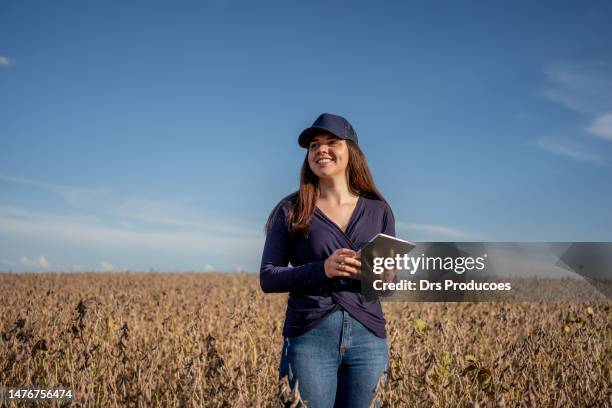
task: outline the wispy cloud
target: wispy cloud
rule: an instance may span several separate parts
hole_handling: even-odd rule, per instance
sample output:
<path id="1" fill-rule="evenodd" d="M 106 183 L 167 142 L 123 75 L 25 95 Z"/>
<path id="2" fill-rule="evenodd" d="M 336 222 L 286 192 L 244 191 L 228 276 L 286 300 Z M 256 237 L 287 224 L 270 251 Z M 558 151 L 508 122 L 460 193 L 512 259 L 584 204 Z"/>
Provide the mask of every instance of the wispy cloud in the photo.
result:
<path id="1" fill-rule="evenodd" d="M 573 111 L 590 115 L 598 115 L 612 110 L 612 64 L 597 61 L 593 62 L 553 64 L 545 70 L 546 82 L 541 94 L 549 100 L 559 104 Z"/>
<path id="2" fill-rule="evenodd" d="M 100 264 L 100 270 L 103 272 L 110 272 L 115 271 L 115 267 L 109 262 L 105 260 L 102 260 Z"/>
<path id="3" fill-rule="evenodd" d="M 5 56 L 0 55 L 0 66 L 8 66 L 13 64 L 13 61 L 7 57 Z"/>
<path id="4" fill-rule="evenodd" d="M 57 194 L 64 198 L 68 205 L 78 205 L 87 201 L 100 199 L 111 194 L 111 191 L 101 188 L 86 188 L 69 186 L 20 177 L 4 173 L 0 173 L 0 181 L 10 182 L 23 185 L 34 187 L 52 192 Z"/>
<path id="5" fill-rule="evenodd" d="M 103 188 L 81 188 L 23 178 L 4 173 L 0 175 L 0 182 L 14 183 L 49 192 L 60 197 L 65 204 L 61 214 L 30 209 L 20 205 L 8 205 L 0 203 L 0 232 L 34 242 L 43 239 L 59 242 L 69 251 L 78 251 L 84 248 L 109 250 L 112 254 L 153 252 L 157 254 L 165 254 L 174 259 L 188 259 L 198 262 L 210 259 L 219 262 L 224 258 L 231 262 L 238 260 L 251 262 L 262 249 L 264 238 L 262 228 L 234 220 L 216 219 L 212 221 L 198 217 L 196 206 L 188 199 L 170 200 L 130 196 L 126 197 Z M 101 270 L 109 270 L 113 264 L 106 260 Z M 64 262 L 67 269 L 73 262 L 67 258 Z M 98 264 L 90 264 L 89 269 L 98 269 Z M 121 257 L 121 262 L 134 262 Z"/>
<path id="6" fill-rule="evenodd" d="M 596 117 L 592 125 L 586 128 L 588 132 L 594 135 L 605 139 L 612 140 L 612 113 L 608 113 L 603 115 Z"/>
<path id="7" fill-rule="evenodd" d="M 583 129 L 584 133 L 574 134 L 574 140 L 564 139 L 541 138 L 534 141 L 537 146 L 550 153 L 569 158 L 576 161 L 603 166 L 607 165 L 608 160 L 602 155 L 601 150 L 596 152 L 594 148 L 588 148 L 583 142 L 585 134 L 607 140 L 612 140 L 612 64 L 601 61 L 589 61 L 591 62 L 555 64 L 550 66 L 545 72 L 546 76 L 546 84 L 542 91 L 542 95 L 549 100 L 562 106 L 587 118 L 592 123 Z"/>
<path id="8" fill-rule="evenodd" d="M 87 243 L 99 246 L 119 248 L 132 248 L 151 249 L 170 252 L 178 254 L 204 255 L 218 254 L 235 255 L 245 251 L 255 251 L 261 247 L 263 238 L 236 237 L 231 235 L 221 236 L 214 234 L 191 232 L 151 230 L 139 230 L 110 226 L 81 217 L 60 216 L 46 213 L 35 212 L 20 208 L 0 206 L 0 231 L 27 237 L 43 237 L 55 240 L 61 239 L 77 244 Z"/>
<path id="9" fill-rule="evenodd" d="M 443 239 L 460 239 L 475 238 L 475 236 L 471 234 L 453 227 L 443 225 L 427 224 L 418 224 L 412 223 L 396 222 L 396 228 L 405 230 L 409 232 L 417 234 L 416 237 L 410 238 L 416 241 L 430 239 L 434 239 L 438 240 Z"/>
<path id="10" fill-rule="evenodd" d="M 572 141 L 547 138 L 540 138 L 536 140 L 536 145 L 548 152 L 561 156 L 570 158 L 577 161 L 603 166 L 607 165 L 607 160 L 603 157 L 593 152 L 587 150 L 584 146 Z"/>
<path id="11" fill-rule="evenodd" d="M 46 269 L 50 267 L 49 263 L 46 258 L 46 257 L 41 255 L 36 259 L 30 259 L 26 256 L 21 256 L 19 260 L 19 264 L 23 266 L 30 267 L 34 267 L 40 269 Z"/>
<path id="12" fill-rule="evenodd" d="M 160 227 L 187 229 L 205 232 L 211 234 L 223 234 L 237 236 L 258 237 L 262 235 L 260 226 L 238 224 L 233 220 L 225 220 L 224 222 L 199 219 L 189 207 L 190 199 L 186 198 L 173 200 L 114 194 L 110 189 L 102 188 L 85 188 L 52 183 L 0 173 L 0 180 L 45 190 L 59 195 L 67 205 L 83 212 L 95 212 L 96 216 L 90 215 L 89 218 L 97 219 L 99 214 L 106 215 L 116 219 L 136 221 Z M 180 217 L 174 214 L 183 214 Z"/>

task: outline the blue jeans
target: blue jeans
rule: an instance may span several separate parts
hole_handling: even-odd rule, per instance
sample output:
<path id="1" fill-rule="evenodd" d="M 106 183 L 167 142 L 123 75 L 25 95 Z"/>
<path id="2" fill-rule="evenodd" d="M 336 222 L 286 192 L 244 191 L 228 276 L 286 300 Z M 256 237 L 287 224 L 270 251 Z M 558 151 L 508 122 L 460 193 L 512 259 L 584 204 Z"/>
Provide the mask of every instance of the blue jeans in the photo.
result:
<path id="1" fill-rule="evenodd" d="M 368 408 L 372 402 L 378 380 L 384 373 L 385 377 L 388 365 L 388 347 L 386 339 L 379 338 L 342 308 L 327 316 L 325 320 L 303 335 L 295 337 L 285 337 L 279 371 L 280 379 L 287 374 L 293 390 L 297 379 L 299 393 L 309 408 L 329 408 L 333 407 Z"/>

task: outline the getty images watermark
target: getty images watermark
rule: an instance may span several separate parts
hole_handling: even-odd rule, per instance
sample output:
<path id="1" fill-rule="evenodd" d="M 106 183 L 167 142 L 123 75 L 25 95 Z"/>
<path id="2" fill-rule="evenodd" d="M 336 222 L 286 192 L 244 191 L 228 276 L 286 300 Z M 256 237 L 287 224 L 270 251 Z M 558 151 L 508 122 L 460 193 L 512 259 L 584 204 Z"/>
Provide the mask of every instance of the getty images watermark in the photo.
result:
<path id="1" fill-rule="evenodd" d="M 362 269 L 362 294 L 369 300 L 378 299 L 392 301 L 499 301 L 509 300 L 520 301 L 592 301 L 612 299 L 612 243 L 536 243 L 439 242 L 435 243 L 417 243 L 415 248 L 408 253 L 385 253 L 388 249 L 378 248 L 373 243 L 361 249 Z"/>
<path id="2" fill-rule="evenodd" d="M 374 257 L 372 271 L 376 275 L 381 275 L 387 270 L 391 270 L 397 273 L 403 270 L 413 276 L 418 270 L 427 272 L 436 271 L 452 272 L 459 274 L 476 271 L 484 271 L 487 253 L 480 257 L 447 257 L 443 258 L 439 256 L 431 257 L 422 254 L 417 257 L 412 257 L 407 254 L 398 254 L 393 257 Z M 511 290 L 511 282 L 477 282 L 473 280 L 466 282 L 458 282 L 452 279 L 446 279 L 442 282 L 425 279 L 419 279 L 417 284 L 415 280 L 403 279 L 396 281 L 387 282 L 382 279 L 375 279 L 372 283 L 374 289 L 378 291 L 401 290 L 415 291 L 442 290 L 462 291 L 469 290 Z"/>

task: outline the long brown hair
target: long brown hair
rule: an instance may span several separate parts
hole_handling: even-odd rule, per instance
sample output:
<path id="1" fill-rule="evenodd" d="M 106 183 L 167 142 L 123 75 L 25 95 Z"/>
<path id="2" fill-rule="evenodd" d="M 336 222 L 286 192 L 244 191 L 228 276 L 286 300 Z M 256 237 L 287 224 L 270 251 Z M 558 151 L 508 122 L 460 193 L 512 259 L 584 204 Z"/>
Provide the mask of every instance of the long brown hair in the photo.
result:
<path id="1" fill-rule="evenodd" d="M 290 194 L 282 199 L 270 213 L 265 229 L 267 234 L 271 226 L 275 213 L 285 202 L 290 201 L 292 204 L 287 215 L 287 225 L 290 232 L 302 235 L 307 238 L 311 218 L 315 210 L 316 202 L 320 194 L 319 179 L 312 171 L 308 162 L 308 150 L 302 165 L 299 190 Z M 358 145 L 351 141 L 346 140 L 349 152 L 349 158 L 346 173 L 349 189 L 352 193 L 363 197 L 385 201 L 375 184 L 365 157 Z"/>

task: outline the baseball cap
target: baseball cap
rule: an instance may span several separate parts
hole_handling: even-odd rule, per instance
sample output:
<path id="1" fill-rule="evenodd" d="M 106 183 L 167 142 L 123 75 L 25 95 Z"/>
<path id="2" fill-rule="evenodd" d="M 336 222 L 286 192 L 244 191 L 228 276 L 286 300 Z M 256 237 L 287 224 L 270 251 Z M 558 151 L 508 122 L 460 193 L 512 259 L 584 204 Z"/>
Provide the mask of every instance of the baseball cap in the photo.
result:
<path id="1" fill-rule="evenodd" d="M 323 113 L 315 120 L 312 126 L 302 131 L 298 138 L 298 142 L 301 147 L 307 148 L 312 138 L 318 134 L 324 133 L 328 133 L 345 140 L 350 140 L 357 144 L 358 144 L 358 138 L 356 133 L 351 124 L 344 117 L 328 113 Z"/>

